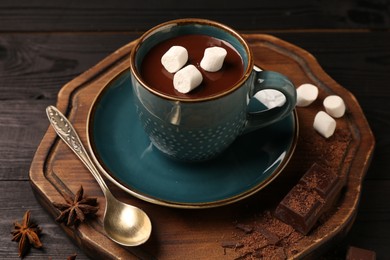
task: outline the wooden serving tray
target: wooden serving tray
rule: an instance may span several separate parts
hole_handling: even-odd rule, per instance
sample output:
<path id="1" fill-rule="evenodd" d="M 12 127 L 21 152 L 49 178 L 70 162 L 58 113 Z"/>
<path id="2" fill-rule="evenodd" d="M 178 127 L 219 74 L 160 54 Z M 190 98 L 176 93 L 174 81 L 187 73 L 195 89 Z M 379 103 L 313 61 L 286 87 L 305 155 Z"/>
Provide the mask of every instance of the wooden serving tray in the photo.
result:
<path id="1" fill-rule="evenodd" d="M 236 228 L 241 223 L 254 228 L 261 223 L 265 212 L 271 214 L 277 205 L 310 166 L 315 162 L 329 165 L 328 169 L 336 171 L 347 183 L 336 204 L 320 222 L 311 233 L 294 242 L 293 248 L 285 248 L 285 252 L 288 257 L 309 258 L 323 252 L 345 236 L 353 223 L 358 206 L 362 182 L 372 157 L 375 141 L 362 110 L 353 95 L 339 85 L 324 72 L 311 54 L 291 44 L 269 35 L 258 35 L 244 35 L 252 48 L 256 64 L 266 70 L 275 70 L 287 75 L 296 86 L 305 83 L 312 83 L 320 88 L 319 98 L 311 106 L 297 109 L 299 124 L 299 139 L 294 155 L 281 175 L 267 187 L 249 198 L 233 204 L 221 207 L 208 209 L 175 209 L 152 204 L 133 197 L 113 185 L 109 184 L 115 196 L 124 201 L 144 209 L 150 217 L 153 225 L 152 236 L 146 244 L 134 248 L 119 246 L 106 237 L 102 227 L 102 218 L 105 201 L 102 193 L 91 175 L 78 159 L 56 135 L 53 129 L 49 128 L 37 150 L 30 169 L 30 179 L 37 198 L 46 209 L 55 217 L 60 213 L 52 205 L 53 201 L 63 201 L 62 193 L 75 193 L 82 184 L 86 194 L 98 198 L 100 208 L 97 218 L 82 224 L 76 228 L 62 225 L 64 231 L 89 255 L 95 259 L 129 259 L 133 258 L 150 259 L 234 259 L 244 255 L 247 245 L 243 241 L 251 236 Z M 65 85 L 59 93 L 57 106 L 71 121 L 80 135 L 82 142 L 87 145 L 86 132 L 86 122 L 89 110 L 94 99 L 102 88 L 114 77 L 129 66 L 129 54 L 135 43 L 131 42 L 118 50 L 92 68 Z M 334 136 L 326 139 L 316 133 L 312 126 L 315 114 L 322 109 L 322 100 L 331 93 L 343 97 L 347 107 L 347 112 L 345 116 L 337 120 L 337 128 Z M 236 241 L 239 248 L 226 248 L 222 246 L 227 241 Z M 332 153 L 342 146 L 344 151 L 341 157 Z M 340 141 L 339 136 L 347 136 Z"/>

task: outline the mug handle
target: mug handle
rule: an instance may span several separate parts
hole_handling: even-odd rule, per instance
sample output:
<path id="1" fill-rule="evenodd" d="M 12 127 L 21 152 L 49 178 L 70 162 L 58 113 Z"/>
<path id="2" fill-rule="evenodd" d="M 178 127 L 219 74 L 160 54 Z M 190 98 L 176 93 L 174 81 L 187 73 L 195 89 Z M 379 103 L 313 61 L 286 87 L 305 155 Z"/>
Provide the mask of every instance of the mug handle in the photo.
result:
<path id="1" fill-rule="evenodd" d="M 253 112 L 247 112 L 247 120 L 244 128 L 242 134 L 250 132 L 274 123 L 282 119 L 291 114 L 296 104 L 296 91 L 295 87 L 291 81 L 285 76 L 277 72 L 271 71 L 259 71 L 253 70 L 254 78 L 253 87 L 249 94 L 249 98 L 251 98 L 258 92 L 265 89 L 273 89 L 281 92 L 285 96 L 286 100 L 284 104 L 280 107 L 276 107 L 271 109 Z"/>

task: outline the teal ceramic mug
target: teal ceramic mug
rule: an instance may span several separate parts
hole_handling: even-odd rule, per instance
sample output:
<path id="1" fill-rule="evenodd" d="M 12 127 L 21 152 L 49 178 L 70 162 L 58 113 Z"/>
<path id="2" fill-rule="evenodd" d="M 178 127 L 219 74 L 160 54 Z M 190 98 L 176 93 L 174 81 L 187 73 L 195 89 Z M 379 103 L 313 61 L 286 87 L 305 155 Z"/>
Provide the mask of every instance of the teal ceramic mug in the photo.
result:
<path id="1" fill-rule="evenodd" d="M 136 43 L 130 55 L 130 65 L 132 85 L 138 114 L 145 131 L 153 144 L 159 150 L 170 157 L 178 160 L 191 162 L 208 160 L 218 155 L 226 149 L 239 135 L 256 130 L 261 134 L 261 128 L 278 121 L 291 114 L 296 104 L 296 90 L 291 81 L 285 76 L 277 72 L 269 71 L 254 71 L 254 62 L 252 53 L 248 45 L 241 35 L 229 27 L 214 21 L 199 19 L 181 19 L 167 22 L 154 27 L 142 35 Z M 142 77 L 141 70 L 141 64 L 146 54 L 157 44 L 171 38 L 191 34 L 198 34 L 210 36 L 228 42 L 238 52 L 242 59 L 244 70 L 241 78 L 225 91 L 201 98 L 181 98 L 177 96 L 165 94 L 148 85 Z M 248 111 L 248 104 L 255 94 L 263 89 L 272 89 L 280 91 L 286 98 L 285 103 L 280 107 L 259 111 Z"/>

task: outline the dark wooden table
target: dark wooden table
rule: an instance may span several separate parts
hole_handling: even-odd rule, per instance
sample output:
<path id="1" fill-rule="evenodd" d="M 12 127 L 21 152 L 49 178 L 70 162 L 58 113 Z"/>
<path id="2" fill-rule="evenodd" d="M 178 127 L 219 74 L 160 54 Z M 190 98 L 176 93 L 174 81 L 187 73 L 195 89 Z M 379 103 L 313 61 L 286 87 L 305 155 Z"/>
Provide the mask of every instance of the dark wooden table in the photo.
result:
<path id="1" fill-rule="evenodd" d="M 342 86 L 354 94 L 362 107 L 376 139 L 375 153 L 364 183 L 359 211 L 355 222 L 347 238 L 338 246 L 329 251 L 324 257 L 328 259 L 344 259 L 347 247 L 351 245 L 376 251 L 378 259 L 389 259 L 390 244 L 390 139 L 388 134 L 390 127 L 390 85 L 387 78 L 390 74 L 390 1 L 267 1 L 248 1 L 244 3 L 224 1 L 198 1 L 192 5 L 185 0 L 174 4 L 169 1 L 71 1 L 16 1 L 0 1 L 0 213 L 0 259 L 17 259 L 17 244 L 11 241 L 12 222 L 20 220 L 27 209 L 31 210 L 33 217 L 44 230 L 42 237 L 44 250 L 31 250 L 25 259 L 63 259 L 76 252 L 78 259 L 88 259 L 81 249 L 76 247 L 63 231 L 37 201 L 32 192 L 28 175 L 31 162 L 38 145 L 48 127 L 45 111 L 46 106 L 55 105 L 58 92 L 62 86 L 125 44 L 135 39 L 147 29 L 161 22 L 175 18 L 198 17 L 218 20 L 244 33 L 267 33 L 288 41 L 312 53 L 327 73 Z"/>

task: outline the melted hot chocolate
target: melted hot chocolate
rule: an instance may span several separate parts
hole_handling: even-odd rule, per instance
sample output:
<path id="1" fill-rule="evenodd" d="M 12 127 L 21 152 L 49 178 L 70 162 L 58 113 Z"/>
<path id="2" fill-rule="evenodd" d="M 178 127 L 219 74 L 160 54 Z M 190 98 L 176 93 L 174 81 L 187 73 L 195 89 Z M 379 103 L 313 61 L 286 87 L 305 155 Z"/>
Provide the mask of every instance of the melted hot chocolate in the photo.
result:
<path id="1" fill-rule="evenodd" d="M 209 97 L 226 91 L 235 85 L 241 78 L 244 72 L 244 67 L 242 59 L 238 52 L 228 42 L 206 35 L 197 35 L 185 35 L 172 38 L 158 44 L 151 49 L 144 58 L 142 63 L 140 72 L 143 79 L 148 85 L 159 92 L 170 96 L 188 99 Z M 161 58 L 173 45 L 180 45 L 187 49 L 189 58 L 186 65 L 191 64 L 197 67 L 202 74 L 203 78 L 201 85 L 187 94 L 183 94 L 175 90 L 173 84 L 173 78 L 174 74 L 167 72 L 161 63 Z M 228 52 L 222 68 L 216 72 L 208 72 L 203 70 L 200 66 L 200 62 L 203 58 L 204 50 L 209 47 L 215 46 L 222 47 Z"/>

